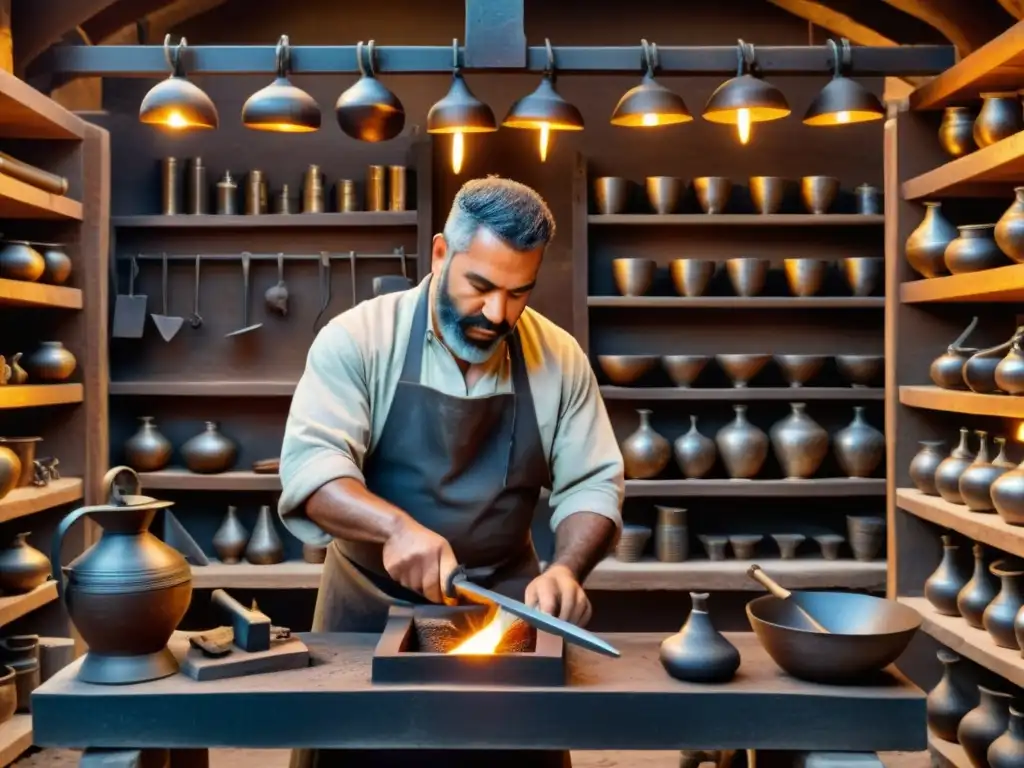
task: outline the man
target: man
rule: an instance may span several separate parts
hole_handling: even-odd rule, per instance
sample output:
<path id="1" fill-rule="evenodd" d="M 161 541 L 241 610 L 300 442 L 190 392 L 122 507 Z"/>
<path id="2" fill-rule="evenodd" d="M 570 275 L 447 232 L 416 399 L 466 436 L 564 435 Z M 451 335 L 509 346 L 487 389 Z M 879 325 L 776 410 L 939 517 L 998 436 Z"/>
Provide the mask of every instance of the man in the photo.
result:
<path id="1" fill-rule="evenodd" d="M 485 585 L 580 626 L 590 619 L 591 607 L 581 585 L 617 535 L 624 487 L 622 460 L 589 361 L 570 335 L 526 306 L 556 225 L 546 204 L 536 192 L 514 181 L 488 177 L 468 182 L 457 194 L 443 232 L 433 238 L 431 274 L 417 288 L 368 300 L 334 318 L 315 339 L 291 406 L 281 456 L 282 493 L 279 510 L 284 524 L 302 541 L 329 545 L 314 618 L 314 631 L 382 631 L 390 605 L 445 601 L 446 578 L 458 564 L 492 569 Z M 555 550 L 551 564 L 541 573 L 529 530 L 541 487 L 550 487 Z M 480 765 L 480 755 L 447 756 L 448 767 L 460 756 Z M 485 764 L 498 767 L 499 756 L 489 753 Z"/>

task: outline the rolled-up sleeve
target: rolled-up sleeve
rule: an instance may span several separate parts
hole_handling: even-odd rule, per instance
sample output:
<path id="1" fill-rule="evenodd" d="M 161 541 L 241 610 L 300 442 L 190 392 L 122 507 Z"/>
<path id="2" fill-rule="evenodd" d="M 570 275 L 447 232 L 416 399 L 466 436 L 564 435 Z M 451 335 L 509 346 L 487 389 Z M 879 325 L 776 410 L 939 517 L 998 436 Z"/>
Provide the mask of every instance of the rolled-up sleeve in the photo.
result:
<path id="1" fill-rule="evenodd" d="M 282 489 L 278 510 L 282 521 L 289 531 L 305 543 L 326 545 L 332 537 L 309 519 L 305 511 L 305 501 L 327 482 L 347 477 L 363 480 L 362 466 L 371 438 L 370 401 L 365 360 L 350 331 L 336 320 L 323 328 L 310 347 L 304 373 L 299 381 L 290 407 L 281 451 L 280 470 Z"/>
<path id="2" fill-rule="evenodd" d="M 587 358 L 577 344 L 573 343 L 563 362 L 564 370 L 562 400 L 551 452 L 552 492 L 549 503 L 553 511 L 550 523 L 553 531 L 569 515 L 584 511 L 602 515 L 612 520 L 620 531 L 622 526 L 621 508 L 624 496 L 624 463 L 594 374 Z"/>

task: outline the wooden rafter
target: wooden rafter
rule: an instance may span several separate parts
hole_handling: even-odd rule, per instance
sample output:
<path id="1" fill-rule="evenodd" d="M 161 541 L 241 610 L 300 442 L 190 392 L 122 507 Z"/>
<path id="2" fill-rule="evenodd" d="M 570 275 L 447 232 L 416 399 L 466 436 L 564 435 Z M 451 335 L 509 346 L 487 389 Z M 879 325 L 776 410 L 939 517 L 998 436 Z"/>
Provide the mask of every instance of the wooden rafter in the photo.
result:
<path id="1" fill-rule="evenodd" d="M 12 4 L 13 27 L 17 32 L 14 38 L 14 59 L 16 71 L 23 73 L 30 62 L 51 45 L 61 40 L 64 34 L 81 25 L 111 4 L 113 0 L 15 0 Z"/>
<path id="2" fill-rule="evenodd" d="M 772 4 L 788 12 L 836 35 L 847 38 L 854 44 L 869 46 L 894 46 L 899 44 L 870 28 L 858 22 L 849 16 L 814 0 L 767 0 Z"/>
<path id="3" fill-rule="evenodd" d="M 163 37 L 181 23 L 224 4 L 227 0 L 173 0 L 161 8 L 147 15 L 142 20 L 147 31 L 148 42 L 152 43 L 162 41 Z M 132 23 L 123 27 L 107 37 L 100 39 L 100 44 L 138 44 L 136 24 Z"/>
<path id="4" fill-rule="evenodd" d="M 1011 21 L 996 4 L 974 0 L 883 0 L 889 5 L 928 24 L 938 31 L 956 47 L 961 56 L 965 56 L 1007 29 Z"/>
<path id="5" fill-rule="evenodd" d="M 103 40 L 122 28 L 148 16 L 171 4 L 175 0 L 117 0 L 95 15 L 82 25 L 92 40 Z"/>
<path id="6" fill-rule="evenodd" d="M 1016 19 L 1020 20 L 1024 18 L 1024 0 L 999 0 L 999 2 L 1006 12 Z"/>

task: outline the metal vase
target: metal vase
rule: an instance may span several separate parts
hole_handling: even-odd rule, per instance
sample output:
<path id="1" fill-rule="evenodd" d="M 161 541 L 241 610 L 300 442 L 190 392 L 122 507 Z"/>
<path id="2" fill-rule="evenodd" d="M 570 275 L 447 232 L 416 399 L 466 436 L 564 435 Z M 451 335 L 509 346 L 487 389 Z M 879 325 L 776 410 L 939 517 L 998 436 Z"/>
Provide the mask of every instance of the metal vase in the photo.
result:
<path id="1" fill-rule="evenodd" d="M 1014 135 L 1024 129 L 1024 112 L 1022 108 L 1020 96 L 1016 91 L 992 92 L 979 94 L 983 101 L 982 107 L 974 123 L 973 138 L 979 148 L 984 148 Z"/>
<path id="2" fill-rule="evenodd" d="M 689 479 L 705 477 L 715 464 L 717 457 L 717 453 L 714 442 L 709 438 L 700 433 L 697 424 L 697 415 L 690 415 L 690 430 L 678 437 L 673 444 L 673 450 L 676 461 L 683 476 Z"/>
<path id="3" fill-rule="evenodd" d="M 245 557 L 248 562 L 259 565 L 269 565 L 284 561 L 284 550 L 282 541 L 275 528 L 270 506 L 264 504 L 260 509 L 254 529 L 245 548 Z"/>
<path id="4" fill-rule="evenodd" d="M 214 549 L 222 563 L 229 564 L 238 564 L 244 554 L 250 537 L 249 532 L 238 518 L 236 506 L 228 506 L 227 512 L 221 524 L 215 533 L 212 541 Z"/>
<path id="5" fill-rule="evenodd" d="M 783 469 L 787 479 L 807 479 L 814 476 L 828 452 L 829 434 L 806 413 L 806 403 L 792 403 L 790 415 L 773 425 L 770 431 L 771 444 L 775 455 Z"/>
<path id="6" fill-rule="evenodd" d="M 864 417 L 865 410 L 864 406 L 855 406 L 853 419 L 850 424 L 835 435 L 834 444 L 836 457 L 842 470 L 851 478 L 870 478 L 885 456 L 885 439 L 882 433 L 867 423 Z"/>
<path id="7" fill-rule="evenodd" d="M 640 420 L 639 428 L 622 442 L 621 447 L 626 477 L 632 479 L 651 479 L 661 473 L 667 465 L 672 455 L 671 447 L 668 441 L 653 429 L 650 422 L 651 411 L 646 409 L 636 410 Z"/>
<path id="8" fill-rule="evenodd" d="M 747 257 L 730 258 L 726 262 L 726 270 L 735 293 L 741 297 L 751 297 L 759 295 L 764 289 L 769 263 L 766 259 Z"/>
<path id="9" fill-rule="evenodd" d="M 676 291 L 679 295 L 692 298 L 702 296 L 717 268 L 717 263 L 713 260 L 693 258 L 682 258 L 673 260 L 670 264 L 670 275 Z"/>
<path id="10" fill-rule="evenodd" d="M 1003 214 L 997 222 L 994 234 L 997 245 L 1004 254 L 1015 262 L 1024 264 L 1024 187 L 1014 188 L 1015 200 Z"/>
<path id="11" fill-rule="evenodd" d="M 665 215 L 675 213 L 678 207 L 681 195 L 682 180 L 676 177 L 657 176 L 657 177 L 646 177 L 646 188 L 647 198 L 652 210 L 657 214 Z"/>
<path id="12" fill-rule="evenodd" d="M 767 457 L 769 444 L 768 436 L 760 429 L 748 421 L 746 417 L 747 405 L 733 405 L 735 419 L 719 430 L 715 439 L 716 444 L 730 478 L 737 479 L 753 479 L 760 471 Z"/>
<path id="13" fill-rule="evenodd" d="M 673 507 L 655 506 L 658 515 L 655 531 L 655 547 L 657 559 L 662 562 L 682 562 L 688 558 L 689 548 L 689 541 L 686 509 Z"/>
<path id="14" fill-rule="evenodd" d="M 959 236 L 948 244 L 944 254 L 945 266 L 952 275 L 971 273 L 1008 265 L 1009 261 L 999 248 L 994 238 L 995 224 L 977 224 L 958 227 Z"/>
<path id="15" fill-rule="evenodd" d="M 977 116 L 975 111 L 969 107 L 959 106 L 950 106 L 945 108 L 938 132 L 940 146 L 950 157 L 955 158 L 965 155 L 977 149 L 973 134 L 974 124 Z"/>

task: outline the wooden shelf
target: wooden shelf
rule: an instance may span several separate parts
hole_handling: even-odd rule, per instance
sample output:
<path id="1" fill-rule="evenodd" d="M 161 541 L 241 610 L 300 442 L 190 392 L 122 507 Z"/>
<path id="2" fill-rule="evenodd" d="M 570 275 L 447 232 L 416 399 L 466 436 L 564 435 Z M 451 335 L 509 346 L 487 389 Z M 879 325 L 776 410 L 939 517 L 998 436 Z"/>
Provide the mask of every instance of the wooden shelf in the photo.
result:
<path id="1" fill-rule="evenodd" d="M 19 758 L 22 754 L 32 746 L 33 742 L 32 714 L 15 714 L 12 718 L 0 724 L 0 767 L 9 765 Z"/>
<path id="2" fill-rule="evenodd" d="M 1015 91 L 1024 86 L 1024 24 L 1018 23 L 966 56 L 946 71 L 910 93 L 909 104 L 913 110 L 937 110 L 949 105 L 963 104 L 977 99 L 982 92 L 1009 90 Z"/>
<path id="3" fill-rule="evenodd" d="M 968 391 L 948 390 L 933 386 L 900 386 L 899 391 L 900 403 L 907 406 L 925 409 L 973 415 L 1013 418 L 1024 418 L 1024 398 L 997 394 L 981 394 Z"/>
<path id="4" fill-rule="evenodd" d="M 898 507 L 914 515 L 947 529 L 955 530 L 970 539 L 1024 558 L 1024 527 L 1008 525 L 998 514 L 971 512 L 966 506 L 953 504 L 939 497 L 926 495 L 915 489 L 901 488 L 896 490 L 896 503 Z"/>
<path id="5" fill-rule="evenodd" d="M 139 476 L 144 489 L 193 491 L 202 490 L 231 491 L 280 491 L 281 487 L 279 474 L 259 474 L 249 471 L 232 471 L 216 474 L 197 474 L 184 469 L 177 468 L 153 472 L 140 472 Z"/>
<path id="6" fill-rule="evenodd" d="M 82 384 L 73 383 L 67 384 L 0 386 L 0 409 L 10 409 L 80 403 L 84 400 L 84 390 Z"/>
<path id="7" fill-rule="evenodd" d="M 20 219 L 65 219 L 81 221 L 83 217 L 83 208 L 81 203 L 64 196 L 54 195 L 10 177 L 0 174 L 0 217 Z"/>
<path id="8" fill-rule="evenodd" d="M 801 480 L 776 479 L 770 480 L 694 479 L 660 480 L 626 480 L 626 497 L 793 497 L 877 496 L 885 494 L 885 479 L 838 478 Z"/>
<path id="9" fill-rule="evenodd" d="M 85 134 L 85 122 L 13 74 L 0 71 L 0 137 L 7 138 L 36 139 L 82 139 Z"/>
<path id="10" fill-rule="evenodd" d="M 586 588 L 603 591 L 666 590 L 680 591 L 712 589 L 758 591 L 763 589 L 745 574 L 751 561 L 727 560 L 723 561 L 693 560 L 677 563 L 650 561 L 626 563 L 609 558 L 599 563 L 586 581 Z M 884 560 L 865 563 L 852 560 L 827 561 L 819 558 L 805 558 L 796 560 L 762 559 L 758 561 L 782 585 L 790 589 L 838 587 L 879 590 L 885 587 L 886 564 Z M 234 564 L 212 563 L 207 566 L 192 566 L 193 586 L 198 588 L 273 589 L 318 589 L 322 566 L 301 561 L 290 561 L 273 565 Z"/>
<path id="11" fill-rule="evenodd" d="M 272 397 L 293 395 L 297 384 L 297 380 L 265 381 L 170 381 L 148 380 L 146 381 L 128 381 L 110 382 L 109 387 L 109 395 L 164 396 L 231 397 Z"/>
<path id="12" fill-rule="evenodd" d="M 62 308 L 78 310 L 83 308 L 82 290 L 73 288 L 6 279 L 0 279 L 0 305 Z"/>
<path id="13" fill-rule="evenodd" d="M 589 296 L 587 300 L 588 306 L 593 308 L 644 309 L 752 309 L 882 309 L 885 305 L 884 297 L 740 297 L 732 296 L 712 297 L 640 296 L 636 297 L 614 296 Z"/>
<path id="14" fill-rule="evenodd" d="M 957 768 L 973 768 L 973 767 L 962 746 L 956 743 L 946 741 L 938 737 L 929 730 L 928 739 L 929 749 L 936 753 L 947 762 Z"/>
<path id="15" fill-rule="evenodd" d="M 848 214 L 767 214 L 698 214 L 632 214 L 588 215 L 588 223 L 592 225 L 639 226 L 653 225 L 702 226 L 878 226 L 884 225 L 884 215 Z"/>
<path id="16" fill-rule="evenodd" d="M 971 627 L 962 617 L 939 615 L 924 597 L 898 597 L 899 602 L 914 608 L 923 618 L 922 631 L 957 653 L 992 671 L 1018 686 L 1024 686 L 1024 660 L 1019 649 L 1008 649 L 997 646 L 985 630 Z"/>
<path id="17" fill-rule="evenodd" d="M 63 505 L 78 501 L 83 498 L 83 479 L 66 477 L 50 481 L 46 486 L 40 487 L 31 486 L 14 489 L 0 500 L 0 522 L 5 522 Z"/>
<path id="18" fill-rule="evenodd" d="M 1024 302 L 1024 264 L 1015 264 L 973 273 L 928 279 L 920 279 L 904 283 L 900 287 L 900 299 L 902 303 L 949 302 Z"/>
<path id="19" fill-rule="evenodd" d="M 57 586 L 55 581 L 47 581 L 32 591 L 24 594 L 0 597 L 0 626 L 6 625 L 57 599 Z"/>
<path id="20" fill-rule="evenodd" d="M 952 196 L 970 196 L 1000 194 L 1024 178 L 1024 130 L 1001 141 L 946 163 L 932 170 L 906 181 L 902 185 L 902 193 L 905 200 Z"/>
<path id="21" fill-rule="evenodd" d="M 140 215 L 111 217 L 112 226 L 119 228 L 171 228 L 194 229 L 201 228 L 222 229 L 361 227 L 411 227 L 417 225 L 417 211 L 384 212 L 370 212 L 362 211 L 346 213 L 309 213 L 245 215 Z"/>
<path id="22" fill-rule="evenodd" d="M 884 400 L 884 388 L 850 387 L 752 387 L 730 388 L 634 387 L 626 387 L 602 385 L 599 390 L 605 400 L 664 401 L 805 401 L 840 400 Z"/>

